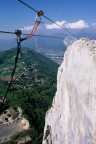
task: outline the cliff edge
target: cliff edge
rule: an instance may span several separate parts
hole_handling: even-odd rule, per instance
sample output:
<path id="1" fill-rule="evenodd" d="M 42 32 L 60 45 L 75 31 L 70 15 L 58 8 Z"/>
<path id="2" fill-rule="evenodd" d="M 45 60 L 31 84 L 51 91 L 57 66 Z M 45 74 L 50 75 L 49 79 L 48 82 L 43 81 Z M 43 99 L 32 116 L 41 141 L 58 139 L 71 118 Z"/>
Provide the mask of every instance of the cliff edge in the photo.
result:
<path id="1" fill-rule="evenodd" d="M 58 70 L 57 81 L 57 91 L 55 96 L 53 100 L 52 106 L 48 112 L 46 113 L 45 124 L 43 140 L 43 144 L 96 144 L 96 42 L 95 40 L 91 40 L 84 38 L 81 39 L 76 41 L 72 44 L 72 45 L 68 47 L 64 55 L 64 59 L 61 65 Z"/>

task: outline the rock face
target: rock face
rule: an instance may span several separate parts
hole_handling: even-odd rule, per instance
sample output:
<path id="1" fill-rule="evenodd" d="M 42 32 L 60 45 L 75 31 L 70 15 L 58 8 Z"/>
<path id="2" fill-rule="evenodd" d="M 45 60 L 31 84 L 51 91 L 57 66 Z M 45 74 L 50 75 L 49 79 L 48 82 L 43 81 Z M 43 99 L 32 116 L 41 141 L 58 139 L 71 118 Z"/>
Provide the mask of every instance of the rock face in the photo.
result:
<path id="1" fill-rule="evenodd" d="M 22 132 L 29 129 L 29 121 L 27 119 L 23 118 L 22 111 L 22 109 L 18 107 L 19 108 L 15 109 L 11 107 L 11 108 L 8 109 L 3 112 L 0 116 L 0 144 L 3 143 L 7 142 L 11 140 L 13 136 L 15 136 L 21 132 Z"/>
<path id="2" fill-rule="evenodd" d="M 70 46 L 67 49 L 64 56 L 64 59 L 60 67 L 59 67 L 57 79 L 57 91 L 53 101 L 52 107 L 50 109 L 46 114 L 45 126 L 44 131 L 43 144 L 96 144 L 96 42 L 95 40 L 91 40 L 84 38 L 81 39 L 76 41 Z"/>

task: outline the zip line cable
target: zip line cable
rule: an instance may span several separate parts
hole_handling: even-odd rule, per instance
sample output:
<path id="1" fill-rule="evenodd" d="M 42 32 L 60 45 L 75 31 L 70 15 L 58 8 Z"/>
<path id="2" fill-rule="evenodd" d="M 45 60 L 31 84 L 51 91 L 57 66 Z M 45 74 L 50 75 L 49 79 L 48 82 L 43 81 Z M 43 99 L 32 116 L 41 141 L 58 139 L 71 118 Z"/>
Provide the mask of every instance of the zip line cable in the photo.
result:
<path id="1" fill-rule="evenodd" d="M 8 85 L 7 89 L 5 93 L 5 95 L 3 99 L 3 105 L 5 103 L 6 99 L 7 96 L 11 86 L 13 82 L 13 80 L 16 70 L 19 56 L 21 48 L 21 42 L 30 38 L 33 37 L 34 33 L 36 33 L 36 31 L 37 31 L 40 24 L 41 16 L 43 15 L 43 11 L 38 11 L 36 16 L 37 16 L 33 27 L 31 33 L 28 34 L 25 38 L 21 38 L 22 32 L 21 30 L 18 30 L 14 32 L 2 31 L 0 31 L 0 33 L 9 34 L 15 34 L 17 37 L 17 54 L 16 54 L 14 67 L 10 77 L 10 81 Z"/>
<path id="2" fill-rule="evenodd" d="M 5 95 L 3 99 L 3 103 L 5 103 L 6 99 L 7 96 L 11 86 L 13 82 L 13 80 L 16 70 L 19 56 L 21 47 L 21 42 L 28 39 L 28 38 L 32 37 L 32 33 L 33 35 L 37 30 L 38 27 L 40 23 L 40 21 L 37 21 L 37 18 L 36 20 L 33 27 L 32 31 L 29 35 L 28 34 L 26 38 L 21 38 L 22 31 L 20 30 L 15 31 L 15 33 L 13 32 L 8 32 L 4 31 L 6 32 L 2 31 L 0 31 L 8 34 L 15 34 L 17 37 L 17 54 L 16 54 L 14 67 L 10 77 L 10 81 L 8 85 L 7 89 L 5 93 Z M 40 17 L 41 15 L 40 16 L 38 15 L 36 16 Z"/>
<path id="3" fill-rule="evenodd" d="M 10 82 L 8 84 L 7 91 L 6 89 L 5 95 L 3 99 L 3 104 L 5 101 L 11 86 L 13 82 L 13 80 L 16 70 L 19 56 L 21 48 L 21 42 L 30 38 L 34 36 L 35 38 L 35 36 L 40 37 L 44 37 L 45 39 L 45 37 L 49 38 L 47 37 L 52 38 L 58 38 L 58 39 L 60 38 L 56 36 L 40 35 L 41 34 L 36 35 L 34 34 L 38 29 L 39 24 L 40 26 L 41 20 L 41 16 L 43 17 L 52 23 L 53 23 L 62 29 L 66 30 L 67 33 L 74 38 L 76 37 L 69 31 L 57 23 L 56 22 L 45 15 L 42 10 L 39 11 L 35 9 L 31 6 L 25 2 L 21 0 L 16 0 L 18 1 L 30 9 L 35 12 L 37 16 L 32 30 L 31 33 L 27 34 L 23 34 L 21 30 L 18 30 L 14 32 L 6 31 L 0 31 L 0 33 L 5 34 L 13 34 L 11 35 L 15 34 L 17 37 L 17 51 L 15 59 L 14 67 L 10 77 Z M 26 35 L 26 36 L 25 38 L 21 38 L 21 35 Z M 39 17 L 39 21 L 38 19 Z M 64 38 L 63 39 L 64 41 Z"/>
<path id="4" fill-rule="evenodd" d="M 11 86 L 13 82 L 13 80 L 16 70 L 19 56 L 21 47 L 21 42 L 28 39 L 28 38 L 32 37 L 32 33 L 33 35 L 37 30 L 38 27 L 40 23 L 40 21 L 37 21 L 37 18 L 36 20 L 33 27 L 32 31 L 29 35 L 28 34 L 26 38 L 21 38 L 22 31 L 21 30 L 17 30 L 15 33 L 11 32 L 3 32 L 9 34 L 10 33 L 11 34 L 15 34 L 17 37 L 17 54 L 16 54 L 14 67 L 10 77 L 10 81 L 8 85 L 7 89 L 5 93 L 5 95 L 3 99 L 3 104 L 5 101 Z"/>
<path id="5" fill-rule="evenodd" d="M 31 6 L 25 2 L 21 0 L 16 0 L 18 1 L 27 7 L 32 10 L 36 13 L 39 12 Z"/>
<path id="6" fill-rule="evenodd" d="M 73 34 L 67 29 L 66 29 L 62 26 L 55 22 L 55 21 L 44 14 L 42 17 L 43 17 L 52 23 L 53 23 L 60 28 L 67 32 L 67 34 L 71 36 L 76 39 L 76 36 Z M 21 0 L 16 0 L 25 6 L 30 9 L 36 13 L 39 11 L 37 10 L 31 6 L 27 3 Z"/>
<path id="7" fill-rule="evenodd" d="M 15 34 L 15 32 L 5 31 L 0 31 L 0 33 L 5 34 Z"/>

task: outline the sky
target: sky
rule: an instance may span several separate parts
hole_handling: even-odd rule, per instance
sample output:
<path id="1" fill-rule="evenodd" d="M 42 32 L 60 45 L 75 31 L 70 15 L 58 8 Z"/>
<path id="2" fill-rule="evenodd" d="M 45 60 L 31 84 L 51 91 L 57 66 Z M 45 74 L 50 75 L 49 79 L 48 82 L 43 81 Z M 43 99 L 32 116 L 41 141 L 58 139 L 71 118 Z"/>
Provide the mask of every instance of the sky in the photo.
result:
<path id="1" fill-rule="evenodd" d="M 96 32 L 96 0 L 24 0 L 22 1 L 26 2 L 34 8 L 38 10 L 43 10 L 45 14 L 46 15 L 50 18 L 54 20 L 55 22 L 61 26 L 70 30 L 71 29 L 72 29 L 72 33 L 74 29 L 78 30 L 79 29 L 80 31 L 89 28 L 93 28 L 91 33 Z M 16 0 L 0 0 L 0 30 L 10 31 L 14 31 L 19 28 L 20 29 L 24 30 L 25 34 L 26 33 L 32 30 L 33 23 L 36 17 L 36 15 L 34 12 L 27 8 Z M 46 34 L 46 32 L 49 32 L 49 36 L 53 31 L 55 28 L 55 32 L 59 32 L 57 30 L 61 28 L 59 27 L 54 24 L 50 23 L 43 18 L 42 19 L 42 20 L 45 24 L 40 25 L 40 34 L 42 34 L 41 32 L 43 29 L 43 34 Z M 12 35 L 6 35 L 0 34 L 0 45 L 4 47 L 4 45 L 5 43 L 7 47 L 9 43 L 9 38 L 12 45 L 14 47 L 13 45 L 16 37 Z M 8 40 L 8 42 L 6 41 L 6 44 L 3 40 Z M 2 45 L 1 43 L 2 41 Z"/>
<path id="2" fill-rule="evenodd" d="M 95 25 L 96 23 L 96 12 L 95 14 L 96 8 L 96 1 L 94 0 L 23 0 L 33 6 L 35 8 L 39 10 L 39 9 L 41 10 L 42 9 L 45 13 L 45 14 L 56 21 L 62 22 L 63 21 L 67 21 L 68 24 L 74 22 L 76 22 L 82 20 L 87 24 L 92 25 L 92 24 Z M 12 29 L 19 27 L 30 26 L 34 20 L 35 19 L 35 15 L 32 11 L 25 7 L 16 0 L 0 0 L 0 29 Z M 45 21 L 45 19 L 42 20 Z"/>

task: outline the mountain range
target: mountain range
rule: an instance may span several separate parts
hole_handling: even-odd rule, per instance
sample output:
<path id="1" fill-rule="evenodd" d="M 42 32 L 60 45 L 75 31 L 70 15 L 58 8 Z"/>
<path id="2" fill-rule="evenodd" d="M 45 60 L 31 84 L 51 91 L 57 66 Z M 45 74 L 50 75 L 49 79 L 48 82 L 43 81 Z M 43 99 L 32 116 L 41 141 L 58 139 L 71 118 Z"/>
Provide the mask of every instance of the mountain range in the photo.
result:
<path id="1" fill-rule="evenodd" d="M 62 37 L 62 39 L 51 38 L 47 37 L 47 38 L 38 37 L 34 37 L 31 39 L 27 41 L 26 41 L 23 43 L 22 44 L 23 47 L 29 47 L 34 50 L 35 50 L 40 53 L 54 60 L 54 54 L 56 58 L 57 57 L 60 57 L 61 59 L 62 60 L 66 46 L 64 43 L 64 41 L 66 38 L 67 36 L 67 40 L 68 40 L 70 44 L 70 37 L 74 36 L 74 37 L 78 39 L 82 37 L 86 37 L 91 39 L 95 39 L 96 37 L 96 32 L 95 27 L 89 27 L 91 28 L 79 29 L 63 29 L 65 30 L 59 29 L 55 29 L 47 30 L 49 29 L 44 29 L 38 32 L 38 34 L 40 34 L 52 36 Z M 0 39 L 0 51 L 3 51 L 9 49 L 13 47 L 16 47 L 16 38 L 10 37 L 4 37 L 4 35 L 2 39 Z M 60 63 L 61 61 L 59 62 L 55 60 L 55 62 L 56 62 Z M 1 35 L 0 37 L 2 37 Z"/>

